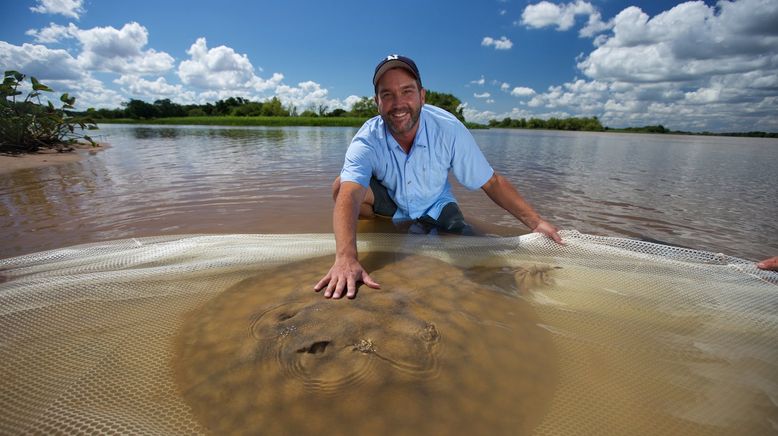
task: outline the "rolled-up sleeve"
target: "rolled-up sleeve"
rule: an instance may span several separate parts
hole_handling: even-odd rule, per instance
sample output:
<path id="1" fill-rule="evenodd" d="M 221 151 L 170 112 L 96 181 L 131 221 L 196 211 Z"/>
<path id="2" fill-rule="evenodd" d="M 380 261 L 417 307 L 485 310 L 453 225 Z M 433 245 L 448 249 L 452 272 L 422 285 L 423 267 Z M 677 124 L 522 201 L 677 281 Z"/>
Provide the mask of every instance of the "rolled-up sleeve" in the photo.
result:
<path id="1" fill-rule="evenodd" d="M 365 140 L 358 135 L 352 141 L 347 150 L 343 167 L 340 174 L 341 182 L 348 181 L 358 183 L 364 187 L 368 187 L 372 173 L 373 152 Z"/>
<path id="2" fill-rule="evenodd" d="M 457 129 L 453 145 L 452 162 L 452 169 L 455 176 L 460 183 L 468 189 L 473 190 L 481 188 L 492 176 L 494 172 L 492 168 L 476 143 L 471 133 L 463 125 L 461 128 Z"/>

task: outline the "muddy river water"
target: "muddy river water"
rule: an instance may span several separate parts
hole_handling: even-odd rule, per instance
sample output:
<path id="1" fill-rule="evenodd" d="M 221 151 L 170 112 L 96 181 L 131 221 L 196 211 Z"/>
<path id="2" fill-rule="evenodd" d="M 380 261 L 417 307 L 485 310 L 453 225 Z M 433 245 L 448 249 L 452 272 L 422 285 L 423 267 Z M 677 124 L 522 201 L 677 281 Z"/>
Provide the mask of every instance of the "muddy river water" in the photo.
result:
<path id="1" fill-rule="evenodd" d="M 330 183 L 342 165 L 344 152 L 356 129 L 301 127 L 273 128 L 187 127 L 103 125 L 100 134 L 112 147 L 77 163 L 13 172 L 0 177 L 0 258 L 87 242 L 139 236 L 203 233 L 325 233 L 331 231 Z M 778 139 L 508 130 L 494 129 L 472 132 L 493 167 L 513 181 L 545 218 L 562 228 L 603 235 L 638 237 L 755 260 L 778 253 Z M 466 217 L 495 234 L 518 234 L 526 232 L 524 226 L 495 205 L 480 191 L 470 192 L 454 185 Z"/>
<path id="2" fill-rule="evenodd" d="M 355 129 L 109 126 L 100 132 L 111 147 L 74 163 L 0 174 L 0 425 L 0 433 L 129 434 L 544 434 L 684 434 L 688 435 L 775 434 L 778 428 L 778 335 L 776 275 L 717 253 L 754 260 L 778 254 L 778 140 L 498 130 L 472 132 L 495 169 L 511 179 L 549 222 L 585 233 L 632 238 L 618 240 L 568 232 L 564 248 L 537 235 L 516 238 L 527 230 L 481 194 L 454 187 L 467 219 L 487 237 L 420 235 L 399 231 L 387 220 L 360 222 L 360 259 L 382 289 L 360 288 L 356 300 L 329 300 L 311 290 L 333 261 L 330 185 Z M 713 252 L 703 253 L 635 241 L 652 240 Z M 12 257 L 54 249 L 44 256 Z"/>

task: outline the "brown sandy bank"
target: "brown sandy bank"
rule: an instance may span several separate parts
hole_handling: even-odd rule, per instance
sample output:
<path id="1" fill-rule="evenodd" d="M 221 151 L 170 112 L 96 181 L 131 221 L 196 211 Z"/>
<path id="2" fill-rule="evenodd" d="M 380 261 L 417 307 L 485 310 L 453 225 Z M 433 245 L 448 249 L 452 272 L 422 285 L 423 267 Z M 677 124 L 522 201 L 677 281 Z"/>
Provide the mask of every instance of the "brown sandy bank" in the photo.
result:
<path id="1" fill-rule="evenodd" d="M 75 150 L 68 152 L 59 152 L 55 150 L 42 150 L 35 153 L 28 153 L 15 155 L 0 153 L 0 175 L 9 173 L 19 170 L 37 168 L 52 165 L 57 165 L 75 162 L 86 156 L 92 155 L 111 146 L 108 144 L 99 144 L 95 147 L 88 144 L 79 144 L 74 146 Z"/>

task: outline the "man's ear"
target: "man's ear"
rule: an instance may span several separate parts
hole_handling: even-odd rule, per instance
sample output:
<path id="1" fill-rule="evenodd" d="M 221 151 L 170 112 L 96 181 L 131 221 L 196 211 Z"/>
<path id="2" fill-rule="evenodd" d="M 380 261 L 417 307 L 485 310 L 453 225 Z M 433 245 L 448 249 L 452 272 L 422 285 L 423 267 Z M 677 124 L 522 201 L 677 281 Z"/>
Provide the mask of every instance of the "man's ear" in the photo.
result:
<path id="1" fill-rule="evenodd" d="M 422 88 L 421 91 L 421 99 L 422 107 L 425 103 L 426 95 L 426 89 Z"/>
<path id="2" fill-rule="evenodd" d="M 378 94 L 374 95 L 374 100 L 377 106 L 379 106 L 378 95 L 376 95 Z"/>

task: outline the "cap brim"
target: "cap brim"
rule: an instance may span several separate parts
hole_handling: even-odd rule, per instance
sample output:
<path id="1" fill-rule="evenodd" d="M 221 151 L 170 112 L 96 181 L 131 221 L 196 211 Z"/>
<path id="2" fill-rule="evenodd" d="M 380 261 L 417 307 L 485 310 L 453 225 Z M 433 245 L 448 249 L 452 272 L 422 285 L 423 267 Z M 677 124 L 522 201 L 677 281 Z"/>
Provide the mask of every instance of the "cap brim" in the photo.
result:
<path id="1" fill-rule="evenodd" d="M 391 69 L 398 68 L 402 68 L 409 72 L 412 76 L 418 80 L 419 78 L 418 76 L 408 64 L 402 61 L 398 60 L 390 60 L 382 65 L 379 69 L 374 75 L 373 82 L 375 87 L 381 76 L 387 71 Z"/>

